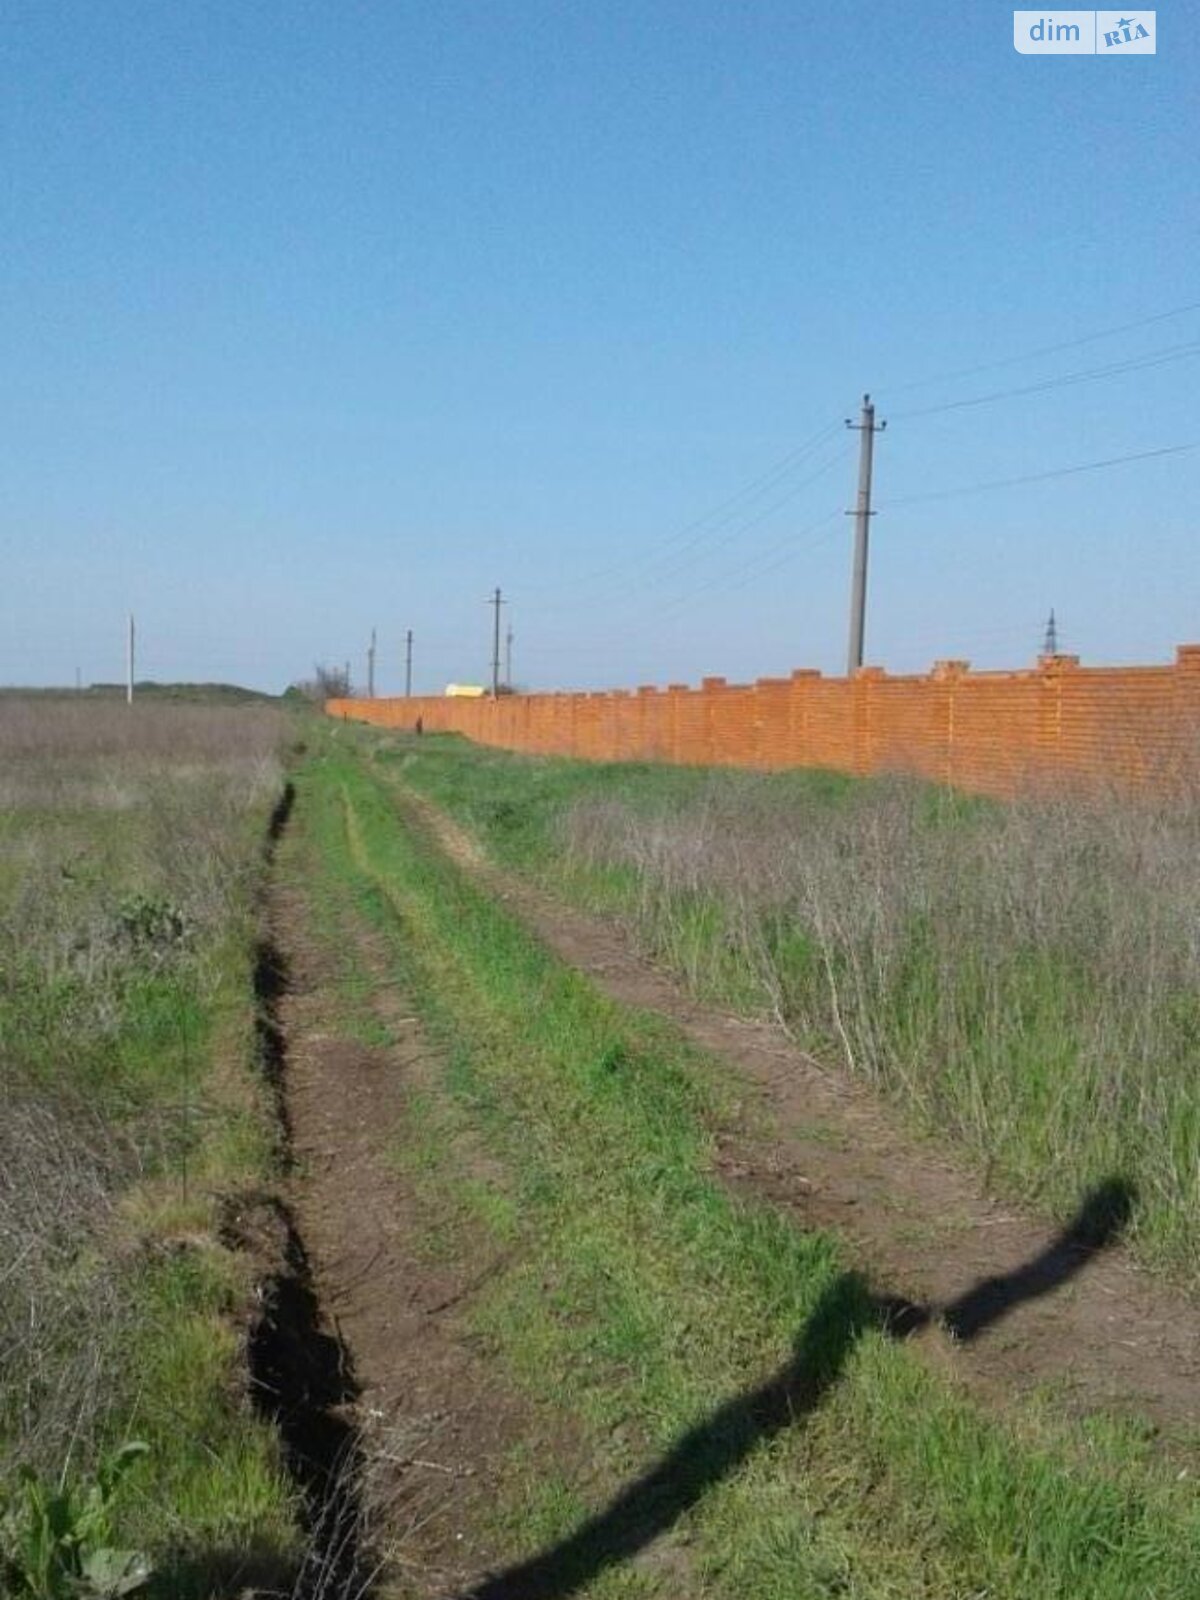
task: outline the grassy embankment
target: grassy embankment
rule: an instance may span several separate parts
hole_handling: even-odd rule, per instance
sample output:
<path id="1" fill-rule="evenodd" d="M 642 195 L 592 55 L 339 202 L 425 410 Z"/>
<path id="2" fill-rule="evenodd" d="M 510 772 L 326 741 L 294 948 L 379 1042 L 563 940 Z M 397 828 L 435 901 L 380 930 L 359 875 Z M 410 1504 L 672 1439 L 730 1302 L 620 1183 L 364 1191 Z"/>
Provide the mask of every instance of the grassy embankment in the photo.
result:
<path id="1" fill-rule="evenodd" d="M 0 704 L 0 1050 L 4 1108 L 0 1130 L 0 1484 L 10 1496 L 8 1587 L 45 1583 L 45 1593 L 67 1592 L 52 1560 L 38 1579 L 27 1542 L 37 1515 L 18 1469 L 32 1470 L 46 1494 L 74 1486 L 76 1504 L 101 1465 L 131 1439 L 150 1447 L 122 1481 L 102 1543 L 147 1553 L 156 1568 L 150 1591 L 173 1597 L 228 1592 L 239 1570 L 284 1575 L 291 1569 L 296 1539 L 292 1500 L 271 1429 L 250 1414 L 236 1320 L 248 1305 L 250 1264 L 220 1245 L 221 1197 L 268 1181 L 275 1159 L 273 1118 L 257 1076 L 250 976 L 264 833 L 282 782 L 277 753 L 285 725 L 278 711 L 5 699 Z"/>
<path id="2" fill-rule="evenodd" d="M 868 1077 L 925 1127 L 951 1134 L 971 1151 L 999 1187 L 1064 1216 L 1084 1186 L 1120 1173 L 1137 1189 L 1132 1241 L 1142 1256 L 1195 1286 L 1200 1262 L 1200 952 L 1194 916 L 1200 897 L 1200 797 L 983 802 L 900 779 L 861 781 L 816 771 L 767 775 L 646 765 L 600 765 L 493 753 L 440 737 L 384 741 L 380 759 L 478 835 L 496 859 L 631 923 L 648 950 L 682 972 L 699 993 L 737 1008 L 775 1014 L 817 1059 Z"/>
<path id="3" fill-rule="evenodd" d="M 496 1517 L 512 1551 L 533 1560 L 510 1593 L 637 1595 L 703 1591 L 714 1596 L 988 1597 L 992 1600 L 1192 1595 L 1200 1550 L 1200 1512 L 1191 1483 L 1163 1469 L 1138 1431 L 1098 1420 L 1077 1428 L 1055 1420 L 1052 1407 L 1014 1407 L 1002 1422 L 986 1418 L 884 1331 L 861 1283 L 843 1268 L 832 1238 L 799 1232 L 769 1209 L 737 1202 L 710 1177 L 714 1131 L 731 1111 L 719 1074 L 666 1023 L 620 1009 L 547 953 L 510 913 L 472 884 L 398 808 L 382 763 L 366 761 L 353 730 L 330 730 L 331 753 L 298 777 L 304 876 L 317 895 L 353 906 L 383 934 L 400 979 L 447 1063 L 441 1082 L 413 1100 L 396 1159 L 421 1181 L 437 1228 L 503 1243 L 503 1259 L 473 1313 L 474 1329 L 496 1361 L 547 1411 L 568 1415 L 590 1444 L 592 1475 L 583 1485 L 557 1473 L 535 1442 L 515 1459 Z M 668 1530 L 689 1555 L 693 1577 L 627 1560 L 653 1533 Z M 449 1132 L 465 1123 L 484 1142 L 501 1179 L 460 1171 Z M 472 757 L 454 749 L 420 755 L 425 777 L 451 763 L 469 786 Z"/>

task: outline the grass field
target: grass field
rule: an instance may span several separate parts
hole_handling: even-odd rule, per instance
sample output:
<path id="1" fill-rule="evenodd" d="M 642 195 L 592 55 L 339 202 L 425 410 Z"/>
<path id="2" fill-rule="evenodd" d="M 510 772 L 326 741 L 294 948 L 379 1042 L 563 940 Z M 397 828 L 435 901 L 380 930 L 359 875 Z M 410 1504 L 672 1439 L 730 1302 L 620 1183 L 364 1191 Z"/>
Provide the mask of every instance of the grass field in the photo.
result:
<path id="1" fill-rule="evenodd" d="M 295 805 L 274 857 L 292 937 L 324 945 L 327 976 L 297 1002 L 314 1030 L 383 1052 L 390 1027 L 375 988 L 422 1027 L 420 1082 L 396 1086 L 402 1117 L 379 1136 L 416 1222 L 411 1259 L 462 1264 L 471 1288 L 461 1336 L 526 1419 L 482 1511 L 484 1543 L 509 1565 L 470 1590 L 474 1600 L 592 1596 L 890 1600 L 1192 1600 L 1200 1557 L 1195 1440 L 1181 1424 L 1166 1448 L 1140 1420 L 1069 1413 L 1051 1390 L 988 1406 L 902 1339 L 838 1239 L 719 1182 L 713 1152 L 744 1115 L 738 1082 L 667 1020 L 608 1000 L 439 845 L 411 796 L 426 796 L 468 825 L 503 863 L 633 923 L 648 945 L 725 1003 L 775 1014 L 812 1048 L 883 1085 L 912 1114 L 965 1140 L 1013 1187 L 1025 1181 L 1050 1206 L 1126 1180 L 1137 1188 L 1140 1247 L 1187 1270 L 1196 1146 L 1180 1087 L 1194 1058 L 1194 949 L 1187 944 L 1195 819 L 1183 812 L 995 806 L 909 787 L 800 773 L 776 778 L 523 760 L 440 739 L 395 739 L 316 722 L 288 750 Z M 0 1131 L 0 1589 L 51 1600 L 106 1590 L 39 1580 L 34 1535 L 65 1520 L 95 1547 L 145 1556 L 151 1596 L 225 1600 L 251 1592 L 351 1600 L 360 1588 L 302 1580 L 301 1507 L 273 1426 L 250 1406 L 245 1329 L 262 1265 L 237 1246 L 229 1208 L 279 1187 L 278 1085 L 264 1080 L 251 970 L 263 954 L 267 832 L 283 788 L 282 754 L 294 726 L 271 707 L 0 700 L 0 1059 L 6 1108 Z M 379 1538 L 398 1558 L 374 1589 L 379 1600 L 433 1593 L 413 1586 L 384 1507 Z M 335 1181 L 343 1158 L 318 1120 L 315 1136 Z M 118 1462 L 127 1468 L 94 1524 L 86 1520 Z M 286 1192 L 301 1202 L 312 1175 L 298 1162 Z"/>
<path id="2" fill-rule="evenodd" d="M 127 1444 L 149 1447 L 127 1470 L 91 1543 L 145 1554 L 153 1566 L 152 1594 L 209 1596 L 239 1571 L 288 1572 L 297 1542 L 292 1490 L 281 1471 L 275 1435 L 250 1412 L 239 1326 L 251 1289 L 250 1265 L 220 1243 L 223 1198 L 269 1180 L 275 1161 L 275 1128 L 258 1079 L 250 972 L 267 821 L 281 790 L 282 715 L 266 707 L 0 697 L 0 1068 L 5 1096 L 0 1138 L 0 1505 L 0 1589 L 54 1597 L 70 1588 L 47 1548 L 84 1525 L 86 1499 Z"/>
<path id="3" fill-rule="evenodd" d="M 617 1007 L 548 953 L 520 922 L 445 857 L 389 781 L 388 760 L 352 730 L 336 730 L 329 753 L 296 777 L 304 850 L 290 868 L 326 904 L 367 920 L 385 942 L 391 967 L 445 1065 L 435 1089 L 414 1100 L 396 1146 L 397 1167 L 417 1175 L 444 1251 L 483 1231 L 504 1244 L 503 1262 L 473 1312 L 475 1333 L 512 1381 L 585 1432 L 591 1466 L 586 1483 L 557 1474 L 547 1455 L 516 1459 L 494 1513 L 515 1565 L 478 1596 L 641 1595 L 925 1597 L 1060 1598 L 1193 1595 L 1200 1552 L 1200 1514 L 1190 1477 L 1160 1463 L 1145 1432 L 1097 1417 L 1082 1425 L 1061 1420 L 1052 1398 L 986 1416 L 887 1332 L 876 1306 L 830 1236 L 798 1230 L 767 1206 L 734 1200 L 710 1175 L 713 1140 L 729 1112 L 727 1082 L 665 1022 Z M 517 768 L 451 746 L 402 755 L 403 767 L 468 810 L 490 786 L 494 821 L 514 860 L 544 847 L 524 819 Z M 492 1176 L 485 1181 L 458 1166 L 452 1129 L 466 1124 L 489 1152 Z M 688 1559 L 690 1580 L 633 1559 L 666 1532 Z M 572 772 L 530 763 L 531 788 L 544 778 L 559 810 Z M 670 778 L 648 773 L 660 800 Z"/>
<path id="4" fill-rule="evenodd" d="M 890 1094 L 906 1114 L 964 1144 L 998 1186 L 1064 1216 L 1084 1184 L 1120 1173 L 1138 1191 L 1132 1238 L 1141 1255 L 1195 1286 L 1200 1265 L 1200 1104 L 1193 1089 L 1200 1058 L 1200 954 L 1194 910 L 1200 899 L 1200 802 L 1110 796 L 995 804 L 900 780 L 862 780 L 803 770 L 773 775 L 529 758 L 482 750 L 451 737 L 384 741 L 378 757 L 475 832 L 497 859 L 634 925 L 647 950 L 683 972 L 698 992 L 740 1009 L 775 1016 L 820 1060 L 864 1076 Z"/>

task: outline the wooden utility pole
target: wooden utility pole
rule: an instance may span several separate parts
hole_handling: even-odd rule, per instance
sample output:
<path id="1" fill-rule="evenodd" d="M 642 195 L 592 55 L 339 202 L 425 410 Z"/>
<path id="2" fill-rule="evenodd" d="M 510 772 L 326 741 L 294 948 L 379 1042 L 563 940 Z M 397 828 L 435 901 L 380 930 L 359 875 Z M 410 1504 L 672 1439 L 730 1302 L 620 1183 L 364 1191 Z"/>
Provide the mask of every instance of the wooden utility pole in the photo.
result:
<path id="1" fill-rule="evenodd" d="M 875 409 L 868 394 L 864 394 L 860 420 L 857 424 L 846 418 L 846 427 L 860 432 L 860 451 L 857 504 L 854 512 L 847 513 L 856 517 L 849 633 L 848 676 L 852 676 L 863 665 L 869 529 L 869 520 L 872 514 L 871 503 L 874 434 L 886 428 L 886 422 L 875 424 Z"/>

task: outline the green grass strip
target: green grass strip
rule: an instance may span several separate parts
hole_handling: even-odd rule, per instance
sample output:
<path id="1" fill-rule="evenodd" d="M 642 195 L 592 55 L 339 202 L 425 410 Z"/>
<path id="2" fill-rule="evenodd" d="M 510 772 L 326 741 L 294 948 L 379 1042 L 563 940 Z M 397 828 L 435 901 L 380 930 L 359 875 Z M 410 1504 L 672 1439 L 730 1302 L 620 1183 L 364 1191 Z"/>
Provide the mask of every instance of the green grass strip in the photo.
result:
<path id="1" fill-rule="evenodd" d="M 1012 1597 L 1113 1600 L 1193 1597 L 1200 1563 L 1200 1518 L 1191 1484 L 1166 1480 L 1133 1430 L 1069 1428 L 1028 1407 L 1001 1423 L 983 1415 L 875 1326 L 864 1286 L 843 1268 L 830 1237 L 799 1232 L 772 1211 L 736 1203 L 710 1178 L 711 1127 L 722 1100 L 716 1073 L 665 1023 L 618 1008 L 555 958 L 398 815 L 392 795 L 349 750 L 309 765 L 299 793 L 328 869 L 352 887 L 388 937 L 407 982 L 450 1061 L 447 1083 L 489 1145 L 512 1169 L 528 1250 L 493 1287 L 481 1317 L 505 1362 L 536 1391 L 557 1393 L 595 1437 L 601 1484 L 626 1474 L 608 1515 L 589 1493 L 596 1524 L 562 1531 L 554 1593 L 604 1593 L 646 1529 L 675 1528 L 715 1594 Z M 581 1514 L 570 1494 L 550 1496 L 568 1509 L 559 1524 Z M 529 1592 L 548 1576 L 545 1563 L 529 1568 Z"/>
<path id="2" fill-rule="evenodd" d="M 388 737 L 345 728 L 338 735 L 369 754 L 374 769 L 420 791 L 474 833 L 498 863 L 540 880 L 569 901 L 616 915 L 699 995 L 744 1013 L 781 1015 L 802 1046 L 837 1071 L 851 1065 L 915 1124 L 970 1151 L 993 1186 L 1064 1220 L 1073 1213 L 1080 1189 L 1121 1173 L 1136 1192 L 1127 1241 L 1142 1261 L 1195 1289 L 1200 1283 L 1200 1113 L 1192 1087 L 1200 1051 L 1200 1014 L 1191 893 L 1200 813 L 1183 799 L 1154 808 L 1115 795 L 1085 803 L 1032 797 L 1008 806 L 926 785 L 802 770 L 771 773 L 528 757 L 474 747 L 457 737 Z"/>

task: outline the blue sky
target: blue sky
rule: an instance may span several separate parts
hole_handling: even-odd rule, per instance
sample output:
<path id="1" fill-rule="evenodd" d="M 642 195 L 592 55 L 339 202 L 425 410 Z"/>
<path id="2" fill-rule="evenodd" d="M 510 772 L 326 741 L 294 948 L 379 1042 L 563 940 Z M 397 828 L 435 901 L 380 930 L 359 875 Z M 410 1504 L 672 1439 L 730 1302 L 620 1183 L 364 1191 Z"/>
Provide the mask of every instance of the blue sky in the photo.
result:
<path id="1" fill-rule="evenodd" d="M 1064 646 L 1091 662 L 1169 659 L 1176 643 L 1200 638 L 1199 449 L 972 495 L 951 490 L 1200 441 L 1197 28 L 1180 7 L 1158 11 L 1158 55 L 1124 60 L 1017 55 L 1009 9 L 990 4 L 846 6 L 658 0 L 333 0 L 9 1 L 0 15 L 0 328 L 7 379 L 0 394 L 0 681 L 46 683 L 119 677 L 124 613 L 137 612 L 145 676 L 230 679 L 276 690 L 320 661 L 362 663 L 371 626 L 379 628 L 379 690 L 400 687 L 404 629 L 413 628 L 418 690 L 487 673 L 492 586 L 511 596 L 515 678 L 537 688 L 732 678 L 844 664 L 856 440 L 841 426 L 870 388 L 890 423 L 877 448 L 867 659 L 901 672 L 953 654 L 987 667 L 1030 662 L 1053 604 Z M 978 405 L 933 409 L 1078 374 L 1091 376 Z"/>

